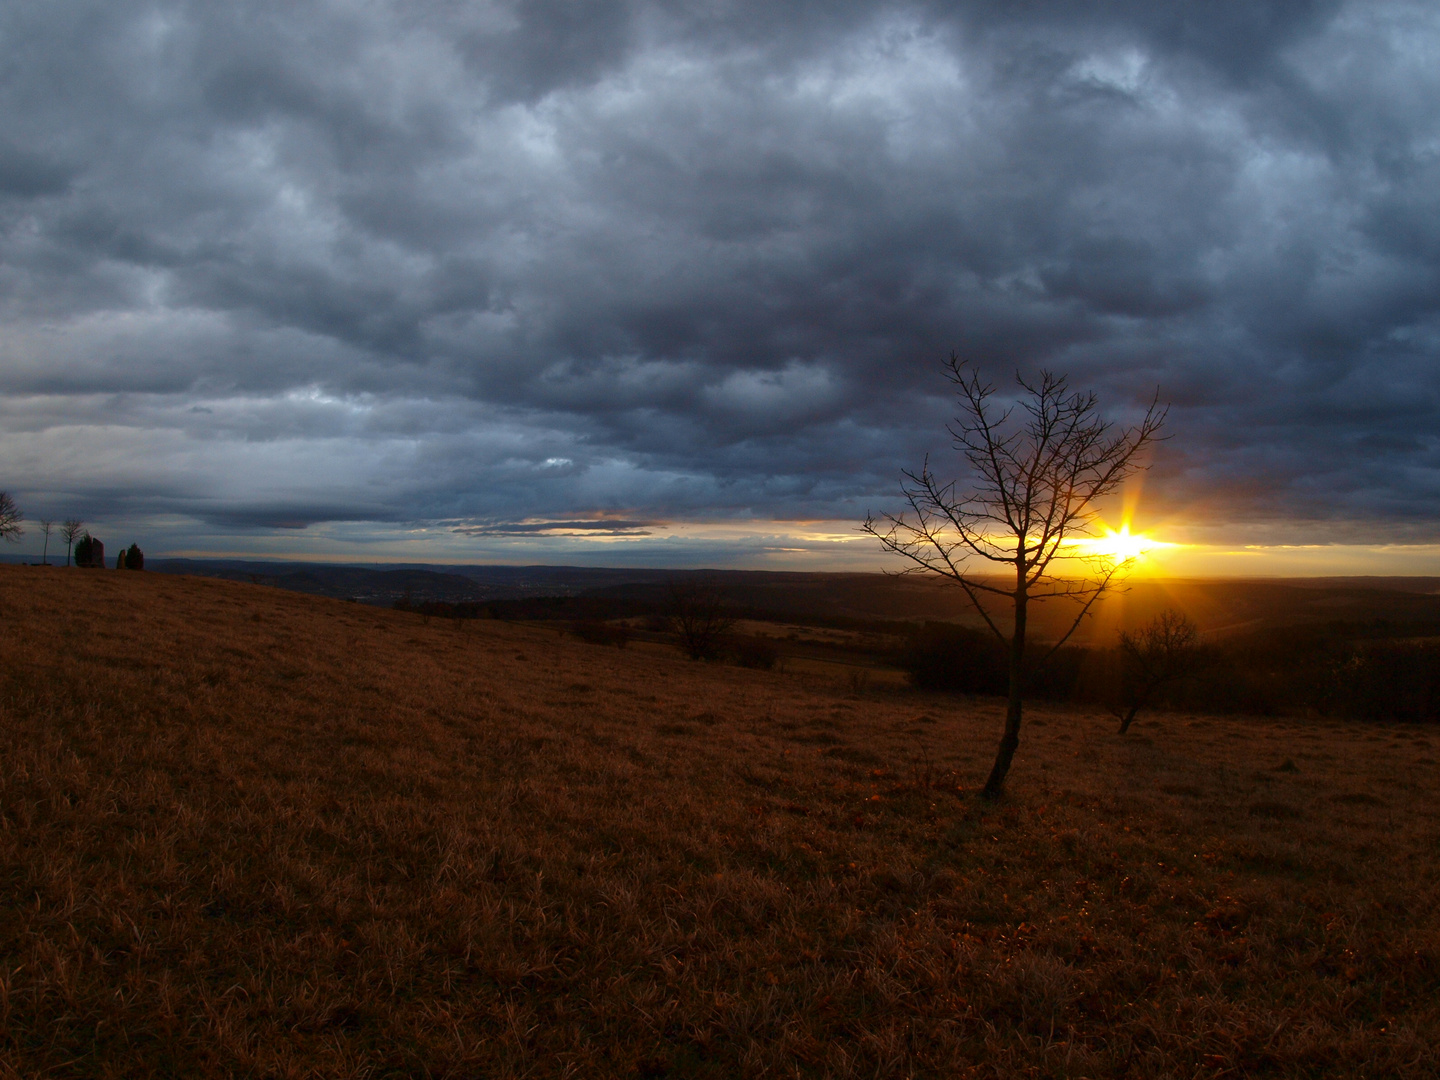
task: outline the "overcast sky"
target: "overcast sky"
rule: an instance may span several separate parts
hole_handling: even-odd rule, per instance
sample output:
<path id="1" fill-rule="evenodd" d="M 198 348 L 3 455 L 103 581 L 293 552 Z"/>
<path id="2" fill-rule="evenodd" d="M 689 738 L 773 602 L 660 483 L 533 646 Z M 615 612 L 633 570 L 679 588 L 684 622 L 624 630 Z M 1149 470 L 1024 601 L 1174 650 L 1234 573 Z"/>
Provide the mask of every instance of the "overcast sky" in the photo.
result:
<path id="1" fill-rule="evenodd" d="M 901 468 L 947 452 L 944 359 L 953 348 L 1001 380 L 1042 366 L 1067 373 L 1123 422 L 1161 389 L 1172 431 L 1145 482 L 1138 517 L 1174 537 L 1220 544 L 1437 544 L 1440 534 L 1440 4 L 1239 0 L 961 3 L 750 2 L 154 2 L 61 0 L 0 6 L 0 475 L 29 517 L 77 515 L 160 549 L 554 561 L 824 564 L 864 511 L 892 506 Z"/>

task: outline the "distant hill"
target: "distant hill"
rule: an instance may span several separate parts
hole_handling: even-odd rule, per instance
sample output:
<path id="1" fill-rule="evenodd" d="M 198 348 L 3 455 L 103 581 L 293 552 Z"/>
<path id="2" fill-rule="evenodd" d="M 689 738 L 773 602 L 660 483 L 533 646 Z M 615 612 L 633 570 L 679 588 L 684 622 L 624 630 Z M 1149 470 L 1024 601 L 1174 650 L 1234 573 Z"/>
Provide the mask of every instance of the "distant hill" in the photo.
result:
<path id="1" fill-rule="evenodd" d="M 1288 625 L 1383 622 L 1440 633 L 1440 578 L 1357 577 L 1266 580 L 1134 580 L 1103 600 L 1075 637 L 1076 642 L 1112 640 L 1118 628 L 1140 625 L 1168 606 L 1184 611 L 1210 636 Z M 148 564 L 160 572 L 216 577 L 383 606 L 403 600 L 414 602 L 478 603 L 548 597 L 585 597 L 625 607 L 664 608 L 670 581 L 696 575 L 689 570 L 546 566 L 406 565 L 381 568 L 326 564 L 228 560 L 158 559 Z M 732 606 L 764 619 L 868 622 L 951 621 L 977 626 L 981 621 L 962 592 L 949 583 L 921 577 L 865 573 L 793 572 L 721 570 L 697 572 L 723 587 Z M 1030 614 L 1037 637 L 1052 637 L 1063 632 L 1075 609 L 1061 600 L 1034 605 Z M 993 608 L 996 618 L 1004 618 L 1002 601 Z"/>

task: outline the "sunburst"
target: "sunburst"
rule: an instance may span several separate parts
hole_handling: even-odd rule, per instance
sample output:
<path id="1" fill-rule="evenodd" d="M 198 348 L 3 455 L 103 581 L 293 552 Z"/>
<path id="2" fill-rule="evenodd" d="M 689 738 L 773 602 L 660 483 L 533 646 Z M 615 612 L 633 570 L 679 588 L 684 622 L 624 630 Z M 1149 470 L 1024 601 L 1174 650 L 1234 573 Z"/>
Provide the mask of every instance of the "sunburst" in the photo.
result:
<path id="1" fill-rule="evenodd" d="M 1076 539 L 1073 543 L 1080 554 L 1089 557 L 1095 557 L 1121 563 L 1133 562 L 1141 559 L 1148 553 L 1157 549 L 1177 546 L 1143 533 L 1132 533 L 1127 523 L 1118 531 L 1106 527 L 1101 535 Z"/>

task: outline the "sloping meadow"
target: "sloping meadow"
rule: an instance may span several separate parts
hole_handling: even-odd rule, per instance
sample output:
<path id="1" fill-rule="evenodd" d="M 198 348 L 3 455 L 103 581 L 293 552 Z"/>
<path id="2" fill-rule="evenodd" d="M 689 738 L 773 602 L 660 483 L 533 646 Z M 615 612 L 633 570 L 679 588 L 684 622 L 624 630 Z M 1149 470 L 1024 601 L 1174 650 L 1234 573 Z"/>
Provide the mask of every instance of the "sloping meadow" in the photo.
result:
<path id="1" fill-rule="evenodd" d="M 838 685 L 586 643 L 550 630 L 485 621 L 453 623 L 212 579 L 0 566 L 0 1074 L 73 1076 L 1094 1076 L 1432 1076 L 1440 1067 L 1440 769 L 1430 728 L 1165 715 L 1119 738 L 1110 717 L 1043 708 L 1033 711 L 1006 799 L 994 805 L 976 799 L 1001 723 L 997 703 L 883 688 L 857 695 Z"/>

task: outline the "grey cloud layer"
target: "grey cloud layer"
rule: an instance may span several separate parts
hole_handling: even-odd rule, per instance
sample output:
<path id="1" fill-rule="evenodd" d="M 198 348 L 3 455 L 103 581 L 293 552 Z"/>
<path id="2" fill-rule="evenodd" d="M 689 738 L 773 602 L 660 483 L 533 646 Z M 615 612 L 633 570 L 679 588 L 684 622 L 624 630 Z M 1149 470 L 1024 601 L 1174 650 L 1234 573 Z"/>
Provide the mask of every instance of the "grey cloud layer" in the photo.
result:
<path id="1" fill-rule="evenodd" d="M 5 460 L 39 492 L 265 527 L 327 519 L 472 520 L 482 529 L 616 513 L 635 521 L 691 515 L 853 517 L 893 495 L 898 468 L 945 444 L 938 360 L 954 348 L 997 372 L 1043 364 L 1068 371 L 1125 412 L 1160 388 L 1174 401 L 1173 432 L 1146 493 L 1158 511 L 1261 523 L 1328 520 L 1335 535 L 1427 536 L 1440 514 L 1440 20 L 1432 4 L 634 4 L 551 1 L 521 4 L 14 4 L 0 15 L 0 376 Z"/>

